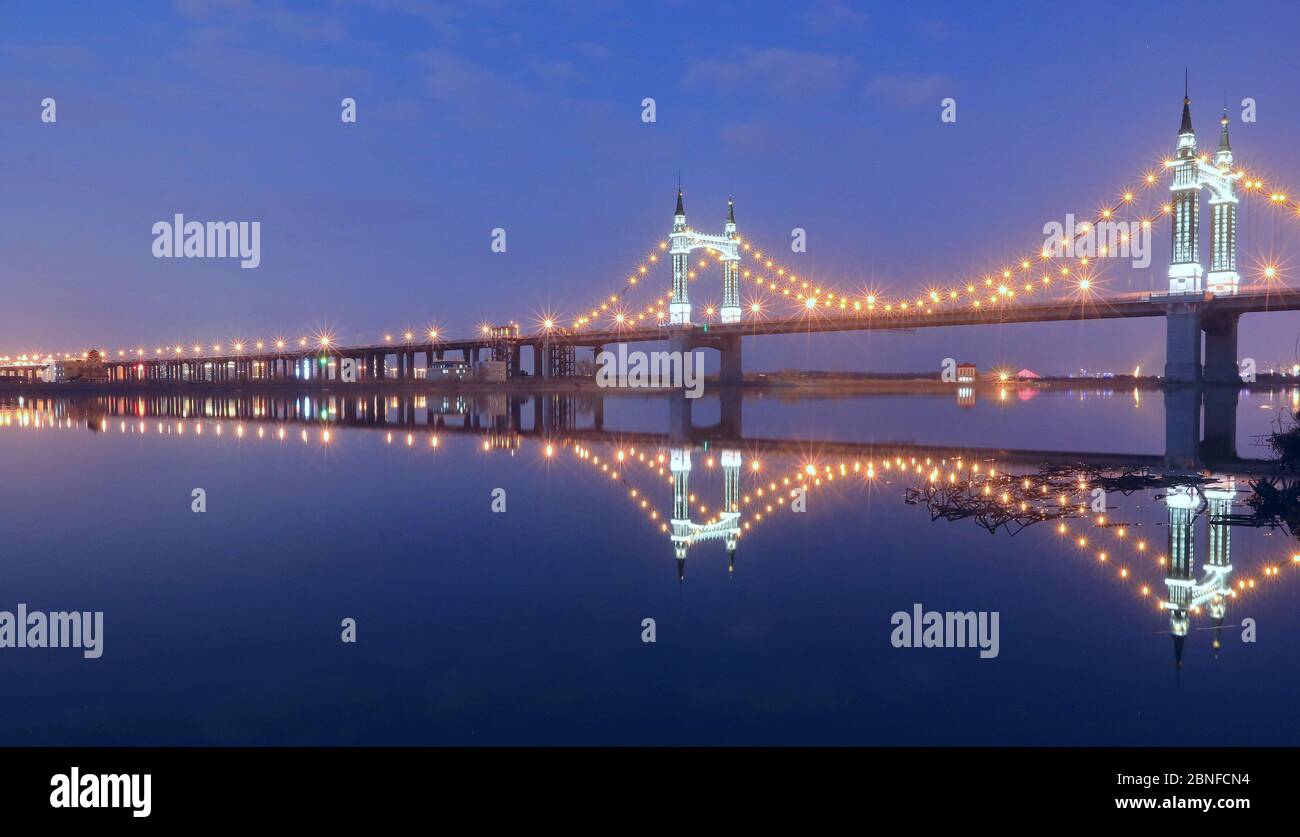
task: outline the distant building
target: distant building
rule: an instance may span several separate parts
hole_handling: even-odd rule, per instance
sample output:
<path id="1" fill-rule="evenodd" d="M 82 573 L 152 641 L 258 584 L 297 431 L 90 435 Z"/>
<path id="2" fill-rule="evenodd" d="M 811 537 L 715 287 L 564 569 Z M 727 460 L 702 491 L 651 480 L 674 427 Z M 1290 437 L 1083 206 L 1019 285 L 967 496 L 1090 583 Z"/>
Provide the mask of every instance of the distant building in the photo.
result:
<path id="1" fill-rule="evenodd" d="M 978 372 L 976 365 L 974 363 L 964 362 L 959 364 L 956 369 L 957 379 L 958 383 L 970 383 L 977 380 Z"/>
<path id="2" fill-rule="evenodd" d="M 479 381 L 497 383 L 506 381 L 508 377 L 507 361 L 488 360 L 476 363 L 474 367 L 474 380 Z"/>
<path id="3" fill-rule="evenodd" d="M 426 380 L 433 381 L 459 380 L 467 378 L 470 373 L 470 366 L 466 361 L 435 360 L 426 371 Z"/>
<path id="4" fill-rule="evenodd" d="M 102 361 L 101 352 L 92 349 L 84 357 L 50 361 L 40 375 L 41 380 L 48 383 L 83 382 L 102 382 L 107 380 L 107 374 Z"/>
<path id="5" fill-rule="evenodd" d="M 1016 378 L 1022 380 L 1027 380 L 1040 379 L 1040 375 L 1027 368 L 1024 368 L 1017 373 Z"/>

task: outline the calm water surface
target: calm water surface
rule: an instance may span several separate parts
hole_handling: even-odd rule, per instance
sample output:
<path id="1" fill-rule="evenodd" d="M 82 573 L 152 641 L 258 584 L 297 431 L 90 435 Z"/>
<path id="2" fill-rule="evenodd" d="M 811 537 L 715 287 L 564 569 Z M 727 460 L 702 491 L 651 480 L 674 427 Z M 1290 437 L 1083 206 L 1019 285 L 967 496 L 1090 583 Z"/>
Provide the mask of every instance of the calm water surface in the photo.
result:
<path id="1" fill-rule="evenodd" d="M 1300 687 L 1295 541 L 1282 532 L 1231 526 L 1227 570 L 1210 567 L 1211 496 L 1241 512 L 1261 434 L 1292 405 L 1293 393 L 1242 393 L 1222 440 L 1191 457 L 1185 434 L 1194 409 L 1154 391 L 980 391 L 972 404 L 938 396 L 700 400 L 689 419 L 667 398 L 354 397 L 277 399 L 225 396 L 64 400 L 0 395 L 0 609 L 103 610 L 104 656 L 86 661 L 77 650 L 0 649 L 0 744 L 505 744 L 509 743 L 1300 744 L 1289 717 Z M 1107 512 L 988 530 L 973 518 L 933 521 L 926 505 L 905 503 L 909 489 L 990 479 L 989 472 L 1025 475 L 1043 513 L 1060 511 L 1061 469 L 1083 459 L 1100 475 L 1125 472 L 1201 477 L 1195 487 L 1109 492 Z M 921 602 L 926 609 L 999 612 L 1000 655 L 983 661 L 974 649 L 897 649 L 890 644 L 891 614 Z M 1203 600 L 1185 610 L 1188 624 L 1178 664 L 1169 608 L 1171 490 L 1196 501 L 1191 575 Z M 679 500 L 690 507 L 695 542 L 673 544 L 674 462 Z M 789 510 L 788 492 L 809 484 L 804 514 Z M 357 643 L 339 641 L 343 618 L 357 620 Z M 733 469 L 737 517 L 722 516 Z M 192 489 L 206 490 L 207 513 L 191 513 Z M 1255 619 L 1258 642 L 1242 642 L 1241 619 Z M 656 643 L 641 642 L 644 618 L 656 620 Z M 505 490 L 506 512 L 491 510 L 496 488 Z M 1090 506 L 1090 485 L 1066 499 Z"/>

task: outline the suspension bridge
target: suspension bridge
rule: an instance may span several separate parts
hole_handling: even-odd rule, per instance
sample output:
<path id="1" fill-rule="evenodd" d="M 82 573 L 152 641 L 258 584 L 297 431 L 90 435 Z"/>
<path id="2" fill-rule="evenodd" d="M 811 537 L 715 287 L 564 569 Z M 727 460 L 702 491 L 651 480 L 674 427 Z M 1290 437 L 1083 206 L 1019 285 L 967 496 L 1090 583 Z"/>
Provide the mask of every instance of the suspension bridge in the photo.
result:
<path id="1" fill-rule="evenodd" d="M 175 384 L 186 382 L 327 384 L 416 380 L 420 355 L 427 370 L 455 355 L 469 368 L 485 359 L 497 362 L 505 378 L 560 379 L 577 375 L 577 350 L 598 352 L 615 343 L 667 343 L 670 351 L 714 350 L 720 354 L 720 384 L 743 383 L 742 340 L 762 336 L 1164 317 L 1166 330 L 1165 381 L 1177 384 L 1239 384 L 1238 327 L 1243 314 L 1300 310 L 1300 292 L 1283 285 L 1278 265 L 1266 264 L 1248 281 L 1238 271 L 1238 204 L 1246 196 L 1300 219 L 1300 200 L 1235 163 L 1225 109 L 1214 152 L 1200 150 L 1192 123 L 1190 101 L 1185 95 L 1175 154 L 1142 174 L 1087 221 L 1050 243 L 1008 260 L 1000 270 L 902 297 L 866 289 L 833 288 L 781 263 L 740 234 L 731 200 L 721 232 L 709 233 L 690 226 L 680 187 L 669 237 L 656 245 L 615 291 L 563 315 L 545 315 L 527 333 L 518 323 L 482 324 L 473 335 L 452 339 L 436 328 L 385 335 L 375 342 L 345 345 L 327 333 L 308 337 L 95 350 L 109 382 Z M 1107 294 L 1098 267 L 1130 244 L 1121 221 L 1151 231 L 1157 218 L 1139 214 L 1142 195 L 1167 184 L 1169 195 L 1155 215 L 1169 218 L 1170 262 L 1162 285 L 1146 293 Z M 0 381 L 40 381 L 56 355 L 37 351 L 0 359 Z M 698 307 L 691 300 L 691 283 L 714 262 L 722 267 L 722 305 Z M 671 264 L 672 286 L 639 308 L 632 305 L 665 261 Z M 1209 265 L 1203 265 L 1200 241 L 1202 191 L 1209 193 Z M 89 349 L 62 357 L 85 357 Z"/>

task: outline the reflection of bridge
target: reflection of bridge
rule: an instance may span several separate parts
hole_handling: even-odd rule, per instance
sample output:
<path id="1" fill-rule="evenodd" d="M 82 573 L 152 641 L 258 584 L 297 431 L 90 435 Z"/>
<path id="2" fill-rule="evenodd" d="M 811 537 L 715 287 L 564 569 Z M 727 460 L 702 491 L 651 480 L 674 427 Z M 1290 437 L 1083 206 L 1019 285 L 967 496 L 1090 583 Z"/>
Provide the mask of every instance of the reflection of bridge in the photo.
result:
<path id="1" fill-rule="evenodd" d="M 1235 451 L 1237 390 L 1212 388 L 1207 390 L 1179 389 L 1160 392 L 1165 405 L 1166 449 L 1163 455 L 1089 451 L 921 444 L 904 440 L 850 441 L 771 438 L 743 433 L 743 390 L 720 391 L 720 421 L 702 428 L 691 422 L 695 400 L 676 395 L 643 397 L 646 404 L 667 405 L 668 432 L 609 429 L 605 428 L 605 398 L 598 394 L 553 394 L 521 396 L 506 392 L 451 395 L 358 391 L 341 394 L 336 391 L 288 396 L 235 393 L 193 395 L 175 392 L 76 398 L 28 396 L 23 403 L 70 415 L 93 426 L 99 419 L 212 418 L 257 422 L 339 426 L 366 429 L 502 435 L 547 438 L 558 434 L 587 443 L 609 442 L 668 448 L 706 445 L 719 450 L 748 451 L 750 456 L 801 455 L 814 450 L 826 455 L 853 457 L 880 453 L 988 460 L 1021 465 L 1084 465 L 1101 468 L 1126 466 L 1181 471 L 1209 470 L 1222 475 L 1241 476 L 1273 472 L 1269 461 L 1241 458 Z"/>
<path id="2" fill-rule="evenodd" d="M 1267 268 L 1260 286 L 1243 285 L 1237 269 L 1238 183 L 1250 194 L 1261 194 L 1262 183 L 1235 167 L 1225 112 L 1214 154 L 1199 153 L 1188 101 L 1185 97 L 1175 155 L 1164 164 L 1171 177 L 1169 201 L 1160 210 L 1171 219 L 1169 282 L 1157 292 L 1115 296 L 1099 295 L 1092 272 L 1097 262 L 1075 252 L 1077 241 L 1099 235 L 1115 240 L 1095 256 L 1114 256 L 1129 243 L 1117 229 L 1117 210 L 1110 206 L 1059 243 L 1066 257 L 1046 247 L 1034 258 L 1019 258 L 1002 271 L 948 289 L 931 288 L 913 298 L 888 299 L 869 291 L 826 288 L 774 262 L 740 238 L 731 202 L 721 234 L 704 233 L 689 226 L 680 188 L 670 236 L 658 246 L 672 259 L 672 290 L 638 313 L 625 308 L 625 296 L 615 293 L 577 311 L 571 326 L 562 327 L 558 318 L 545 315 L 534 335 L 482 325 L 474 337 L 447 340 L 437 329 L 376 343 L 340 346 L 326 334 L 293 343 L 285 340 L 125 349 L 106 353 L 111 382 L 283 384 L 366 383 L 416 379 L 417 357 L 423 355 L 426 370 L 452 352 L 471 363 L 491 357 L 512 374 L 524 374 L 524 352 L 531 355 L 534 378 L 564 377 L 575 373 L 574 354 L 577 347 L 601 348 L 618 343 L 666 342 L 672 351 L 715 350 L 721 354 L 720 382 L 733 385 L 742 382 L 742 338 L 759 336 L 1044 322 L 1164 317 L 1166 324 L 1166 380 L 1171 382 L 1239 384 L 1237 340 L 1239 318 L 1246 313 L 1300 310 L 1300 293 L 1276 284 L 1276 267 Z M 702 323 L 690 299 L 691 256 L 701 250 L 722 264 L 722 305 L 705 309 Z M 1210 191 L 1210 262 L 1208 274 L 1200 263 L 1200 191 Z M 626 281 L 624 294 L 645 285 L 660 255 L 654 252 Z M 1153 171 L 1121 198 L 1122 209 L 1135 208 L 1136 192 L 1156 187 L 1161 179 Z M 38 379 L 39 365 L 0 366 L 0 378 Z M 1276 192 L 1267 197 L 1276 209 L 1300 209 L 1300 204 Z M 741 283 L 752 282 L 754 302 L 742 306 Z M 792 305 L 793 311 L 774 316 L 771 308 Z M 745 256 L 755 259 L 753 270 L 741 267 Z M 1132 222 L 1151 228 L 1150 218 Z"/>
<path id="3" fill-rule="evenodd" d="M 271 438 L 285 439 L 284 425 L 300 424 L 304 442 L 309 427 L 319 431 L 322 443 L 331 443 L 333 430 L 340 427 L 405 433 L 408 446 L 416 430 L 428 429 L 433 448 L 439 436 L 462 434 L 482 442 L 483 450 L 516 449 L 529 437 L 548 452 L 567 446 L 598 465 L 601 458 L 588 456 L 593 445 L 609 444 L 605 472 L 615 478 L 643 463 L 656 483 L 666 478 L 672 483 L 672 515 L 650 515 L 671 542 L 681 580 L 690 548 L 714 540 L 723 542 L 732 569 L 741 535 L 789 502 L 791 486 L 829 485 L 847 475 L 882 476 L 891 470 L 898 480 L 935 483 L 964 473 L 989 501 L 1009 508 L 1028 496 L 1065 512 L 1054 519 L 1090 516 L 1072 492 L 1086 499 L 1091 486 L 1050 467 L 1018 474 L 1007 471 L 1019 463 L 1036 468 L 1054 463 L 1159 475 L 1169 488 L 1161 499 L 1167 514 L 1167 549 L 1160 559 L 1167 591 L 1160 608 L 1168 614 L 1178 663 L 1194 616 L 1207 611 L 1213 623 L 1216 650 L 1229 601 L 1256 582 L 1248 578 L 1228 584 L 1233 571 L 1231 530 L 1236 480 L 1223 472 L 1269 471 L 1267 463 L 1238 460 L 1213 467 L 1215 479 L 1170 466 L 1160 456 L 938 446 L 877 442 L 817 442 L 729 435 L 721 442 L 718 428 L 707 429 L 699 439 L 683 433 L 622 432 L 603 429 L 603 402 L 587 397 L 521 399 L 499 395 L 474 399 L 384 395 L 281 399 L 253 396 L 202 399 L 171 394 L 146 397 L 111 397 L 79 400 L 59 399 L 0 400 L 0 427 L 83 427 L 100 432 L 115 425 L 141 433 L 172 431 L 188 436 L 184 424 L 213 420 L 235 423 L 234 437 L 244 438 L 246 424 L 276 428 Z M 721 504 L 706 504 L 691 491 L 692 469 L 702 461 L 708 471 L 721 466 Z M 1205 557 L 1198 572 L 1196 558 L 1197 519 L 1207 518 Z M 775 473 L 769 457 L 793 459 L 795 467 L 786 478 Z M 1024 493 L 1002 498 L 1004 484 L 1024 481 Z M 648 491 L 630 493 L 645 508 Z M 741 479 L 753 469 L 753 484 L 745 490 Z M 1148 556 L 1144 539 L 1134 546 Z M 1114 527 L 1103 518 L 1089 523 Z"/>

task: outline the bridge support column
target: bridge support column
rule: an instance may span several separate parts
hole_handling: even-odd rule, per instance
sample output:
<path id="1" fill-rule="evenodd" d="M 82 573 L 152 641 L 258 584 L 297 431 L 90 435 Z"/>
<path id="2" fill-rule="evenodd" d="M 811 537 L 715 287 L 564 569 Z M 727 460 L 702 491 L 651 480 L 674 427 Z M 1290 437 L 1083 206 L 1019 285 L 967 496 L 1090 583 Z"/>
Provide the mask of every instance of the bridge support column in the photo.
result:
<path id="1" fill-rule="evenodd" d="M 719 347 L 721 359 L 719 382 L 724 385 L 739 385 L 743 383 L 742 346 L 742 338 L 738 335 L 724 340 Z"/>
<path id="2" fill-rule="evenodd" d="M 1164 378 L 1167 383 L 1186 384 L 1199 384 L 1202 379 L 1201 356 L 1201 319 L 1199 310 L 1194 304 L 1178 303 L 1170 306 L 1166 314 L 1166 361 Z"/>
<path id="3" fill-rule="evenodd" d="M 1205 350 L 1204 379 L 1206 383 L 1239 385 L 1242 383 L 1239 372 L 1237 352 L 1239 313 L 1215 313 L 1204 318 L 1202 326 L 1205 333 Z"/>

